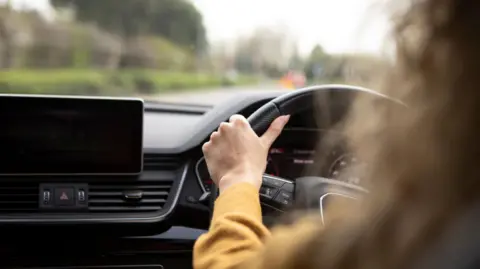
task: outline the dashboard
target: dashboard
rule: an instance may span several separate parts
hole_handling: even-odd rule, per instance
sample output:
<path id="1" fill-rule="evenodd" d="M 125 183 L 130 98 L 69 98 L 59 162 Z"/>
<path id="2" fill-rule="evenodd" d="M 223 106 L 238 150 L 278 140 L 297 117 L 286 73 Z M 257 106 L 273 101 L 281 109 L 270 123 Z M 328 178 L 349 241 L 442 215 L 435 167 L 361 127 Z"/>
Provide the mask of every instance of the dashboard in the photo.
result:
<path id="1" fill-rule="evenodd" d="M 138 115 L 139 103 L 134 100 L 108 101 L 106 107 L 121 108 L 122 114 L 117 115 L 93 98 L 86 98 L 85 110 L 72 110 L 72 106 L 81 107 L 74 98 L 30 98 L 28 102 L 15 100 L 7 98 L 14 115 L 21 115 L 21 125 L 17 117 L 5 120 L 19 131 L 9 132 L 1 137 L 6 147 L 13 138 L 17 146 L 10 148 L 13 154 L 20 145 L 33 163 L 48 161 L 48 170 L 56 169 L 62 173 L 47 173 L 45 166 L 23 168 L 29 174 L 23 174 L 19 177 L 0 173 L 0 185 L 5 184 L 4 188 L 30 188 L 31 199 L 18 201 L 5 199 L 0 205 L 0 224 L 25 223 L 36 224 L 45 223 L 98 224 L 106 230 L 112 225 L 123 225 L 125 233 L 139 234 L 138 230 L 128 228 L 148 223 L 157 224 L 152 230 L 140 230 L 147 233 L 157 233 L 172 226 L 172 220 L 183 226 L 198 228 L 208 228 L 208 205 L 199 198 L 211 190 L 212 183 L 201 150 L 202 145 L 216 128 L 234 114 L 241 114 L 247 117 L 267 102 L 284 93 L 283 91 L 247 95 L 214 107 L 165 104 L 146 104 L 143 115 Z M 297 177 L 318 176 L 359 184 L 360 178 L 343 178 L 342 170 L 358 161 L 343 148 L 341 132 L 334 127 L 347 111 L 348 103 L 330 99 L 330 104 L 321 110 L 323 122 L 314 116 L 319 112 L 312 109 L 293 115 L 282 133 L 272 146 L 267 158 L 266 175 L 293 183 Z M 33 123 L 29 116 L 49 127 L 42 132 L 65 138 L 59 143 L 45 140 L 46 135 L 38 136 L 25 131 Z M 176 218 L 182 210 L 198 216 L 198 221 L 191 223 L 189 219 Z M 127 155 L 136 155 L 140 143 L 135 140 L 140 134 L 143 138 L 143 156 L 127 159 Z M 98 130 L 89 127 L 84 134 L 79 126 L 87 126 L 86 119 L 95 121 Z M 143 130 L 128 132 L 128 136 L 119 135 L 120 130 L 138 130 L 138 122 L 143 122 Z M 86 167 L 107 173 L 81 173 Z M 102 117 L 93 117 L 93 113 L 107 119 L 110 124 L 97 124 Z M 114 131 L 116 140 L 106 138 L 111 126 Z M 41 108 L 44 103 L 54 104 L 55 109 Z M 62 200 L 71 197 L 73 201 L 68 207 Z M 139 159 L 143 161 L 143 171 L 138 174 Z M 38 115 L 55 115 L 48 121 Z M 20 104 L 19 109 L 12 105 L 12 100 Z M 91 137 L 87 144 L 81 135 Z M 48 150 L 49 159 L 40 156 Z M 0 113 L 8 118 L 6 106 L 2 106 L 6 113 Z M 86 165 L 74 165 L 79 160 Z M 57 152 L 62 154 L 60 159 L 55 157 Z M 2 167 L 11 170 L 13 165 Z M 23 158 L 18 157 L 19 166 Z M 324 141 L 338 141 L 333 144 Z M 98 107 L 98 112 L 90 107 Z M 45 148 L 51 144 L 56 147 Z M 22 195 L 28 190 L 22 190 Z"/>
<path id="2" fill-rule="evenodd" d="M 113 238 L 122 242 L 106 246 L 91 256 L 95 263 L 102 257 L 124 253 L 152 253 L 152 247 L 160 257 L 172 249 L 185 252 L 185 256 L 181 255 L 182 262 L 191 259 L 191 248 L 196 236 L 180 239 L 184 233 L 164 238 L 173 227 L 186 227 L 193 229 L 206 230 L 209 225 L 210 207 L 199 199 L 211 190 L 211 182 L 201 149 L 212 131 L 234 114 L 241 114 L 247 117 L 268 101 L 285 92 L 272 92 L 246 93 L 214 107 L 183 104 L 146 103 L 143 116 L 143 171 L 139 174 L 119 175 L 30 175 L 19 177 L 0 175 L 0 225 L 4 234 L 13 233 L 28 237 L 37 238 L 39 243 L 45 240 L 64 244 L 65 234 L 75 232 L 79 245 L 71 248 L 73 252 L 80 251 L 92 242 L 93 238 Z M 344 117 L 350 103 L 339 100 L 330 100 L 330 105 L 320 111 L 308 110 L 292 116 L 287 126 L 270 150 L 265 173 L 273 178 L 278 178 L 292 182 L 303 176 L 322 176 L 360 185 L 360 178 L 342 176 L 342 170 L 360 162 L 343 147 L 341 132 L 336 129 L 336 123 Z M 80 193 L 84 190 L 85 203 L 74 210 L 48 210 L 43 207 L 45 191 L 52 186 L 61 188 L 72 187 L 76 201 L 80 202 Z M 263 211 L 265 224 L 275 223 L 280 212 L 264 204 Z M 34 250 L 23 255 L 12 255 L 26 261 L 34 256 L 47 264 L 48 254 L 33 254 Z M 329 115 L 329 121 L 323 122 L 312 116 L 320 114 Z M 327 147 L 324 142 L 333 137 L 339 142 Z M 12 200 L 12 192 L 20 194 Z M 26 224 L 30 227 L 27 233 L 24 228 Z M 126 241 L 135 243 L 127 247 Z M 65 229 L 65 233 L 60 233 L 59 228 Z"/>

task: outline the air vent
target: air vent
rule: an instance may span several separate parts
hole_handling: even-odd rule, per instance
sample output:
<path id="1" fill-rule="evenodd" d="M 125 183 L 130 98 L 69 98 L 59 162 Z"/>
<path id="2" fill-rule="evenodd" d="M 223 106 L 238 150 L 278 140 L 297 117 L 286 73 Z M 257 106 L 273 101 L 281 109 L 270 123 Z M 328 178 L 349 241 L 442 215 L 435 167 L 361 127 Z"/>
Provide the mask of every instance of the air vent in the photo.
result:
<path id="1" fill-rule="evenodd" d="M 153 154 L 144 154 L 144 171 L 140 177 L 128 180 L 116 181 L 89 182 L 89 211 L 102 213 L 157 212 L 163 209 L 167 200 L 174 181 L 177 179 L 181 163 L 179 158 L 176 156 Z"/>
<path id="2" fill-rule="evenodd" d="M 178 156 L 168 155 L 152 154 L 146 153 L 148 154 L 144 154 L 144 171 L 159 170 L 173 170 L 178 168 L 181 164 L 181 160 Z"/>
<path id="3" fill-rule="evenodd" d="M 0 183 L 0 213 L 6 213 L 4 214 L 15 213 L 24 213 L 37 212 L 39 207 L 38 208 L 39 196 L 39 189 L 37 183 L 26 182 L 22 182 L 4 182 Z"/>
<path id="4" fill-rule="evenodd" d="M 167 200 L 173 181 L 139 181 L 139 182 L 103 184 L 97 183 L 90 184 L 89 189 L 89 211 L 92 212 L 113 213 L 118 212 L 152 212 L 161 210 L 164 206 Z"/>

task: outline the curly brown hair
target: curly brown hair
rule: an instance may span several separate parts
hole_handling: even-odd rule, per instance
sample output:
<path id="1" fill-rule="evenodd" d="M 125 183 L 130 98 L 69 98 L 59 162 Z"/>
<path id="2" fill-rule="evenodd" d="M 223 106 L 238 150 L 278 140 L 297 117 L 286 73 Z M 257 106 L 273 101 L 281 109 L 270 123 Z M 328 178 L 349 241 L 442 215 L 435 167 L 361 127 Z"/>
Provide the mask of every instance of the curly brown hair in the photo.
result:
<path id="1" fill-rule="evenodd" d="M 367 172 L 371 193 L 361 205 L 361 215 L 352 211 L 344 211 L 342 218 L 329 225 L 306 246 L 298 251 L 297 268 L 403 268 L 411 266 L 451 223 L 458 215 L 462 214 L 480 198 L 479 170 L 480 144 L 475 140 L 480 132 L 480 36 L 480 0 L 417 0 L 411 1 L 405 12 L 396 16 L 395 38 L 397 55 L 394 68 L 385 83 L 383 93 L 399 99 L 409 105 L 407 110 L 395 104 L 359 98 L 355 103 L 347 123 L 350 145 L 359 158 L 369 163 L 370 168 Z"/>

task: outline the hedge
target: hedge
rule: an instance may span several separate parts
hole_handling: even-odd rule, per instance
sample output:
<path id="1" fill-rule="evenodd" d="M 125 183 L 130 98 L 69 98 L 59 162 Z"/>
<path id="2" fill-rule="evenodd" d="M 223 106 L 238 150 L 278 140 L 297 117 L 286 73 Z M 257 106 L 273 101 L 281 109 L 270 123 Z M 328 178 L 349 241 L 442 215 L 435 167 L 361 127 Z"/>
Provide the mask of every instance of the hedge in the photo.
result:
<path id="1" fill-rule="evenodd" d="M 153 70 L 125 70 L 117 71 L 65 69 L 67 70 L 14 70 L 0 71 L 0 93 L 22 93 L 45 94 L 92 95 L 102 95 L 117 96 L 115 95 L 155 94 L 170 91 L 226 86 L 226 82 L 222 77 L 206 74 L 188 73 L 165 72 Z M 257 79 L 250 77 L 241 77 L 233 83 L 234 85 L 255 83 Z"/>

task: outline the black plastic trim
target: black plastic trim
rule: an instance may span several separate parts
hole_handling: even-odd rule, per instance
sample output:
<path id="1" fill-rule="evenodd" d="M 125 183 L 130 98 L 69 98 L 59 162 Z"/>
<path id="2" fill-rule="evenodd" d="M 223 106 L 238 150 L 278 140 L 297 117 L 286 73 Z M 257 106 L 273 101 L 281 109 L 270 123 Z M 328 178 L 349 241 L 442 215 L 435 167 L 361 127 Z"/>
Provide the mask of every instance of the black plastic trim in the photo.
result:
<path id="1" fill-rule="evenodd" d="M 139 213 L 103 214 L 104 217 L 97 217 L 98 214 L 86 213 L 79 213 L 74 216 L 67 214 L 57 214 L 53 217 L 47 213 L 42 213 L 26 214 L 25 217 L 9 217 L 3 214 L 0 220 L 0 224 L 9 223 L 43 224 L 88 224 L 111 223 L 121 224 L 124 223 L 150 223 L 159 222 L 164 220 L 171 216 L 178 202 L 181 191 L 189 169 L 190 163 L 186 163 L 180 170 L 181 174 L 180 178 L 175 179 L 171 189 L 167 203 L 165 204 L 165 208 L 160 211 L 160 214 L 156 213 Z"/>

